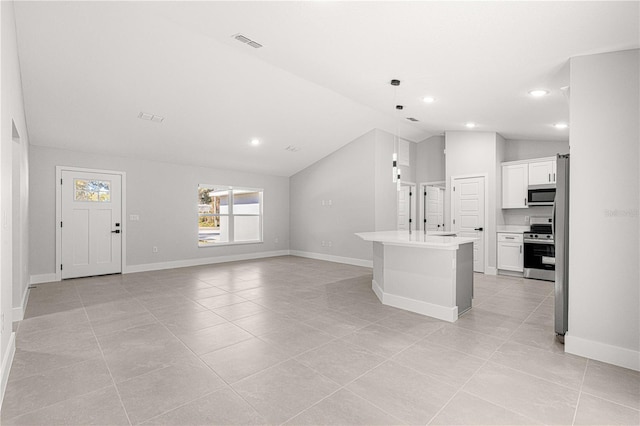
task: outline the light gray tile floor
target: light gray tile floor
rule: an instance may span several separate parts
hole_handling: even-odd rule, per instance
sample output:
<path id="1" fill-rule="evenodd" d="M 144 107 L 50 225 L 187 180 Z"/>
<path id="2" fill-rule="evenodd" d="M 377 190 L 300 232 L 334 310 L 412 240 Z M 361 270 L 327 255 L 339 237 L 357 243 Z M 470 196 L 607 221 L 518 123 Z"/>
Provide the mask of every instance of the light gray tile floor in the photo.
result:
<path id="1" fill-rule="evenodd" d="M 258 424 L 640 424 L 640 373 L 566 354 L 553 334 L 553 287 L 551 283 L 500 276 L 474 275 L 474 307 L 453 324 L 380 305 L 371 289 L 371 269 L 289 256 L 132 274 L 78 279 L 39 285 L 31 290 L 25 320 L 15 324 L 17 348 L 0 416 L 2 425 L 108 425 L 155 424 L 175 425 Z"/>

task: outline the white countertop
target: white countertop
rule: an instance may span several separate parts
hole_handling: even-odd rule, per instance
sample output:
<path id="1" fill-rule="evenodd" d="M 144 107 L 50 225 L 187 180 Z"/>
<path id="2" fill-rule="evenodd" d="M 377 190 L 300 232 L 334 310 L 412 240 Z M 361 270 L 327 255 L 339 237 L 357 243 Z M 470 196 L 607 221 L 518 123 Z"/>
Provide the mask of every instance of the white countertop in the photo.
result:
<path id="1" fill-rule="evenodd" d="M 498 233 L 520 233 L 529 232 L 530 230 L 530 226 L 526 225 L 498 225 L 496 229 Z"/>
<path id="2" fill-rule="evenodd" d="M 366 241 L 380 242 L 386 244 L 427 248 L 446 249 L 457 249 L 460 244 L 471 243 L 478 239 L 465 237 L 445 236 L 452 232 L 429 232 L 425 235 L 422 231 L 413 231 L 410 235 L 408 231 L 379 231 L 377 232 L 368 232 L 356 233 L 355 235 Z"/>

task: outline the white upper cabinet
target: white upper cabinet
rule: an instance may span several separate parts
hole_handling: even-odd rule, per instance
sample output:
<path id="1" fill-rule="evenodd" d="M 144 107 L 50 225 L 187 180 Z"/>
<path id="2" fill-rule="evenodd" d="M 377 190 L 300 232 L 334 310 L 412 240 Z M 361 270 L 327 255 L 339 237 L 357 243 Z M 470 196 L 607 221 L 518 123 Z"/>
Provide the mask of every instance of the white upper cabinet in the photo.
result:
<path id="1" fill-rule="evenodd" d="M 544 161 L 533 161 L 528 164 L 528 175 L 529 185 L 556 184 L 556 160 L 546 160 Z"/>
<path id="2" fill-rule="evenodd" d="M 529 181 L 529 169 L 527 163 L 518 164 L 502 165 L 502 209 L 515 208 L 527 208 L 527 193 Z"/>

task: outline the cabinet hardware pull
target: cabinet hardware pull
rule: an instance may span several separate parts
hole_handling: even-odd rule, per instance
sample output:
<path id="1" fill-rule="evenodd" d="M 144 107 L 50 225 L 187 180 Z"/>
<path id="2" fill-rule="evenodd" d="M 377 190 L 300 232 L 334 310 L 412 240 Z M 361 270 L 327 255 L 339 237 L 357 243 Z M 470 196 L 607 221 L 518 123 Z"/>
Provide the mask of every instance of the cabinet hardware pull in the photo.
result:
<path id="1" fill-rule="evenodd" d="M 522 254 L 522 245 L 520 245 L 519 250 L 520 250 L 520 254 Z"/>
<path id="2" fill-rule="evenodd" d="M 548 181 L 551 182 L 551 173 L 549 173 L 548 176 Z"/>

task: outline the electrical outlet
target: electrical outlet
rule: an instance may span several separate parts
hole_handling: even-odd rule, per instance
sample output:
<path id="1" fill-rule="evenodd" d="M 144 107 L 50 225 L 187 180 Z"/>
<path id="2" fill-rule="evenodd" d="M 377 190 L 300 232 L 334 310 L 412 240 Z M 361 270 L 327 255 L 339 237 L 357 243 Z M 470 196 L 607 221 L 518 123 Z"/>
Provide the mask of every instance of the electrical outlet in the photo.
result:
<path id="1" fill-rule="evenodd" d="M 274 243 L 277 243 L 275 244 L 279 243 L 279 238 L 276 237 L 274 240 Z"/>
<path id="2" fill-rule="evenodd" d="M 321 242 L 321 246 L 324 247 L 325 246 L 325 242 L 323 239 Z"/>
<path id="3" fill-rule="evenodd" d="M 328 247 L 332 247 L 332 241 L 328 241 L 328 245 L 327 243 Z"/>
<path id="4" fill-rule="evenodd" d="M 153 246 L 152 248 L 152 252 L 154 253 L 158 253 L 158 248 L 157 246 Z"/>
<path id="5" fill-rule="evenodd" d="M 332 206 L 332 201 L 330 198 L 328 201 L 328 205 L 331 206 Z"/>
<path id="6" fill-rule="evenodd" d="M 524 216 L 524 218 L 525 224 L 529 224 L 530 222 L 530 217 L 528 216 Z"/>
<path id="7" fill-rule="evenodd" d="M 324 206 L 325 206 L 325 200 L 321 200 L 321 205 Z"/>
<path id="8" fill-rule="evenodd" d="M 139 221 L 139 215 L 135 214 L 131 214 L 129 217 L 129 220 L 132 221 Z"/>

